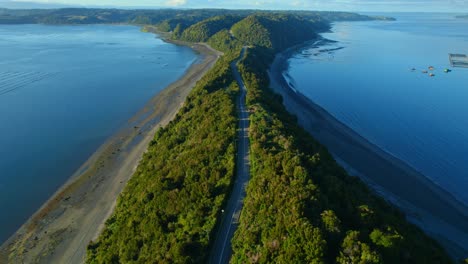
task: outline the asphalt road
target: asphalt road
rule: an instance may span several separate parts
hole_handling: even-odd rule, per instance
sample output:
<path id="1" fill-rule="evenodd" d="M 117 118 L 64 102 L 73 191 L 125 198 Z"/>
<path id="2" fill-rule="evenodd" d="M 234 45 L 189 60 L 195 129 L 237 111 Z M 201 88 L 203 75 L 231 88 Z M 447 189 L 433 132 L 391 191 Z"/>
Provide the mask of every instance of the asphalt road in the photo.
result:
<path id="1" fill-rule="evenodd" d="M 245 104 L 246 94 L 247 90 L 245 85 L 237 68 L 237 62 L 244 56 L 245 48 L 243 48 L 241 53 L 239 59 L 230 64 L 234 76 L 240 88 L 240 95 L 237 102 L 237 106 L 239 113 L 239 125 L 237 151 L 236 167 L 237 167 L 236 177 L 230 197 L 224 210 L 223 217 L 215 239 L 210 257 L 209 262 L 213 264 L 229 263 L 232 252 L 231 244 L 231 240 L 238 224 L 238 220 L 243 204 L 243 200 L 245 196 L 245 188 L 250 177 L 249 154 L 249 139 L 248 135 L 249 123 L 249 114 Z"/>

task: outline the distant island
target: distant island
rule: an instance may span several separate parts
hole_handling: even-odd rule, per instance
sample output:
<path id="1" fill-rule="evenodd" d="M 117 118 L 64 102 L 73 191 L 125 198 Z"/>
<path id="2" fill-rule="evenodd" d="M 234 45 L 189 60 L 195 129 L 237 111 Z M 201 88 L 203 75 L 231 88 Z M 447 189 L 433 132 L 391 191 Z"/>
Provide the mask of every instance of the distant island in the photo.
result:
<path id="1" fill-rule="evenodd" d="M 190 45 L 202 42 L 223 53 L 213 67 L 193 88 L 179 112 L 167 126 L 158 130 L 134 174 L 119 197 L 114 212 L 107 220 L 102 232 L 87 248 L 86 263 L 124 263 L 128 262 L 185 263 L 204 263 L 208 260 L 216 233 L 223 219 L 223 209 L 235 183 L 237 151 L 238 102 L 241 91 L 233 72 L 239 73 L 247 89 L 245 104 L 250 116 L 249 138 L 250 142 L 250 179 L 232 243 L 232 263 L 452 263 L 451 259 L 440 245 L 407 220 L 402 212 L 371 191 L 359 178 L 349 176 L 328 151 L 299 125 L 296 118 L 285 109 L 282 97 L 269 88 L 268 70 L 276 54 L 287 49 L 319 38 L 319 33 L 328 31 L 333 21 L 394 20 L 386 17 L 372 17 L 346 12 L 279 11 L 261 12 L 250 10 L 116 10 L 94 9 L 28 10 L 2 10 L 0 12 L 0 24 L 32 23 L 59 24 L 122 23 L 140 25 L 147 31 L 165 32 L 167 40 Z M 9 250 L 14 261 L 22 260 L 22 254 L 29 254 L 20 238 Z"/>
<path id="2" fill-rule="evenodd" d="M 466 15 L 462 15 L 456 16 L 456 18 L 461 19 L 468 19 L 468 14 Z"/>

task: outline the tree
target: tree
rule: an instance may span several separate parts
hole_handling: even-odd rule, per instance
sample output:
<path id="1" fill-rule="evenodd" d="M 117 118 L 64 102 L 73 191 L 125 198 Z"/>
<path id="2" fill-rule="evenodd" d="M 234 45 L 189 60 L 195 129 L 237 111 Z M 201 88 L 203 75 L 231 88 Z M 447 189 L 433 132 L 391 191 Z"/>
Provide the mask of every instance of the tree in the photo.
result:
<path id="1" fill-rule="evenodd" d="M 337 263 L 344 264 L 361 264 L 380 263 L 382 262 L 379 255 L 374 251 L 370 249 L 369 245 L 360 241 L 359 240 L 360 233 L 357 231 L 351 231 L 347 233 L 347 234 L 342 244 L 342 249 L 337 259 Z"/>

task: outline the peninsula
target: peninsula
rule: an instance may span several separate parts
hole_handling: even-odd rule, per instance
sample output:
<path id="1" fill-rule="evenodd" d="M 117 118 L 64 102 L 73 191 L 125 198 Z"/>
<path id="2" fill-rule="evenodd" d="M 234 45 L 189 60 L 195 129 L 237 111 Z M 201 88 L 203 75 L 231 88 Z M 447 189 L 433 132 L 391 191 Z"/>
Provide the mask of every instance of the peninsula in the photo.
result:
<path id="1" fill-rule="evenodd" d="M 192 67 L 183 78 L 162 92 L 145 109 L 150 113 L 140 126 L 148 128 L 139 140 L 131 133 L 124 144 L 130 150 L 116 157 L 106 173 L 87 172 L 75 176 L 60 190 L 11 238 L 2 246 L 0 260 L 15 263 L 147 263 L 204 263 L 214 258 L 240 263 L 453 263 L 453 259 L 440 244 L 406 219 L 404 213 L 371 190 L 360 178 L 349 175 L 335 160 L 320 137 L 314 138 L 310 126 L 317 130 L 325 130 L 337 123 L 290 91 L 278 78 L 284 62 L 275 62 L 275 55 L 294 47 L 319 38 L 319 33 L 329 30 L 331 22 L 349 20 L 392 19 L 339 12 L 224 10 L 140 10 L 62 9 L 58 10 L 0 10 L 0 23 L 42 23 L 51 24 L 128 23 L 146 26 L 145 30 L 163 32 L 169 41 L 189 45 L 204 54 L 204 61 Z M 444 210 L 454 216 L 453 223 L 466 232 L 466 208 L 442 196 L 428 183 L 401 170 L 416 190 L 420 185 L 430 191 L 418 193 L 438 205 L 447 206 Z M 362 146 L 367 147 L 364 141 L 349 141 L 353 136 L 343 130 L 333 130 L 335 138 L 355 147 L 349 150 L 354 159 L 344 160 L 352 165 L 362 164 Z M 239 195 L 239 214 L 231 214 L 229 198 L 238 193 L 240 182 L 246 195 Z M 101 155 L 121 146 L 108 143 L 87 163 L 91 169 Z M 385 168 L 400 168 L 388 159 L 385 167 L 376 167 L 365 177 L 378 178 Z M 373 154 L 384 160 L 375 148 L 366 148 L 365 155 Z M 313 113 L 320 122 L 307 123 L 307 113 Z M 243 173 L 237 173 L 249 167 L 248 183 L 244 186 Z M 234 223 L 233 229 L 222 227 L 226 221 Z M 216 239 L 223 230 L 228 230 L 223 239 Z"/>

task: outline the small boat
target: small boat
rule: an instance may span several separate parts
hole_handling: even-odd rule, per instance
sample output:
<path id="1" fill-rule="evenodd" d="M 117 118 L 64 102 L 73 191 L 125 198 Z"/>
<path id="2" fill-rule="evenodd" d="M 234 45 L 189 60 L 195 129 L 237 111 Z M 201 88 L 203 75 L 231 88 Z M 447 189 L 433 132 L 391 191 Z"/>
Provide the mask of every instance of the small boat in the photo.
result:
<path id="1" fill-rule="evenodd" d="M 423 70 L 422 73 L 427 74 L 429 72 L 427 70 Z"/>
<path id="2" fill-rule="evenodd" d="M 434 73 L 430 73 L 429 75 L 430 77 L 434 77 L 436 75 Z"/>
<path id="3" fill-rule="evenodd" d="M 430 66 L 427 68 L 431 71 L 435 69 L 433 66 Z"/>
<path id="4" fill-rule="evenodd" d="M 451 72 L 451 70 L 449 69 L 444 69 L 444 72 L 447 73 Z"/>
<path id="5" fill-rule="evenodd" d="M 409 69 L 412 71 L 413 71 L 417 70 L 414 68 Z"/>

